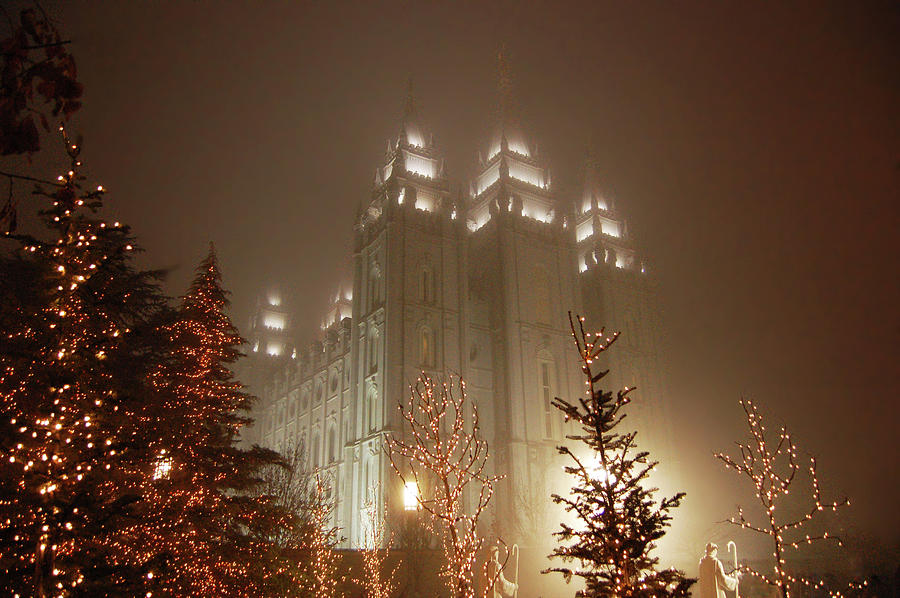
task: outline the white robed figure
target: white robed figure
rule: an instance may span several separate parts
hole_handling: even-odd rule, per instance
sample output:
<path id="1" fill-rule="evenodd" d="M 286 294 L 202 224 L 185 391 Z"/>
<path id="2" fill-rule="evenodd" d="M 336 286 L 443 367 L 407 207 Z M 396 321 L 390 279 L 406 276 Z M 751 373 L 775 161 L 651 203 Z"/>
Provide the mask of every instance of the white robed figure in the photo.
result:
<path id="1" fill-rule="evenodd" d="M 725 591 L 732 591 L 736 589 L 740 573 L 736 572 L 732 575 L 726 575 L 722 563 L 717 559 L 718 547 L 713 543 L 708 543 L 706 547 L 706 554 L 699 562 L 699 598 L 725 598 Z"/>
<path id="2" fill-rule="evenodd" d="M 495 579 L 491 598 L 508 598 L 514 596 L 518 588 L 517 584 L 509 581 L 504 577 L 499 559 L 499 552 L 497 546 L 491 546 L 490 551 L 491 558 L 488 568 L 488 573 L 489 579 Z"/>

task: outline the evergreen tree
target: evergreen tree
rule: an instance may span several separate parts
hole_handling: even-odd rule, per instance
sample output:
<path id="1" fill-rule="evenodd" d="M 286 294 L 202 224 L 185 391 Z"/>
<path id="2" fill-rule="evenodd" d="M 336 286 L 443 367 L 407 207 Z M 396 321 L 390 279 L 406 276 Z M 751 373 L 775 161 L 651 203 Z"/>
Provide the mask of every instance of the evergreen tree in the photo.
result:
<path id="1" fill-rule="evenodd" d="M 154 273 L 135 270 L 131 256 L 135 249 L 127 227 L 107 223 L 99 216 L 104 190 L 84 191 L 78 147 L 62 130 L 71 165 L 51 191 L 35 190 L 51 204 L 40 213 L 45 229 L 43 237 L 6 234 L 20 243 L 20 255 L 3 265 L 17 283 L 6 288 L 0 323 L 3 327 L 0 342 L 0 587 L 6 595 L 38 596 L 97 595 L 138 595 L 146 572 L 141 561 L 124 559 L 119 549 L 123 530 L 139 517 L 138 507 L 149 463 L 148 434 L 136 417 L 145 410 L 147 395 L 139 390 L 143 360 L 153 347 L 145 324 L 165 305 Z"/>
<path id="2" fill-rule="evenodd" d="M 625 416 L 621 409 L 630 402 L 631 387 L 617 392 L 605 391 L 596 386 L 609 370 L 595 372 L 595 362 L 617 339 L 618 333 L 606 338 L 602 329 L 597 333 L 585 333 L 582 317 L 576 317 L 578 327 L 569 313 L 572 334 L 582 362 L 588 398 L 580 398 L 577 405 L 556 397 L 552 403 L 564 413 L 566 421 L 573 420 L 581 426 L 582 433 L 566 437 L 584 444 L 589 451 L 587 455 L 578 454 L 565 445 L 557 449 L 574 463 L 564 470 L 576 480 L 569 496 L 552 495 L 553 501 L 578 518 L 578 526 L 561 524 L 561 530 L 554 534 L 561 543 L 550 556 L 579 564 L 577 568 L 553 567 L 544 572 L 561 572 L 569 582 L 573 575 L 585 579 L 586 589 L 577 593 L 579 597 L 615 596 L 620 597 L 686 597 L 693 581 L 675 569 L 657 570 L 658 558 L 650 554 L 672 519 L 668 512 L 679 505 L 684 493 L 679 493 L 656 504 L 653 497 L 656 489 L 646 487 L 649 475 L 657 463 L 649 460 L 649 453 L 636 450 L 636 432 L 618 433 L 617 427 Z"/>
<path id="3" fill-rule="evenodd" d="M 256 492 L 262 467 L 280 462 L 277 454 L 257 447 L 246 449 L 238 447 L 240 429 L 250 421 L 245 414 L 252 400 L 234 378 L 231 366 L 240 355 L 238 347 L 244 342 L 226 314 L 227 294 L 223 289 L 215 252 L 211 246 L 173 321 L 163 328 L 169 343 L 169 357 L 150 374 L 150 385 L 159 395 L 158 411 L 147 420 L 161 425 L 151 446 L 156 463 L 148 482 L 145 519 L 134 530 L 137 540 L 129 549 L 154 553 L 157 567 L 153 572 L 153 585 L 164 595 L 189 596 L 259 596 L 273 573 L 266 565 L 276 547 L 267 540 L 279 526 L 291 525 L 291 514 L 275 506 L 271 498 Z"/>

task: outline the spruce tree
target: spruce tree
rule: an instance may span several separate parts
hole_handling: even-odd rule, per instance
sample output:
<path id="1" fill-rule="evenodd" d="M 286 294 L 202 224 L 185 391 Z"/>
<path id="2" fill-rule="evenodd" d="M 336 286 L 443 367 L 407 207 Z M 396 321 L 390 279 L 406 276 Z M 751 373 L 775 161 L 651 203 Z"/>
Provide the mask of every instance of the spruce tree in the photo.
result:
<path id="1" fill-rule="evenodd" d="M 104 189 L 85 190 L 80 170 L 80 145 L 68 138 L 61 128 L 71 167 L 51 190 L 36 189 L 35 195 L 49 203 L 40 213 L 44 228 L 33 235 L 6 235 L 20 242 L 19 255 L 3 265 L 17 280 L 5 291 L 0 344 L 0 589 L 5 595 L 40 596 L 95 595 L 138 595 L 146 573 L 140 560 L 124 559 L 119 549 L 123 532 L 138 518 L 142 484 L 150 462 L 147 431 L 138 420 L 148 398 L 138 383 L 146 354 L 151 351 L 146 324 L 164 305 L 155 273 L 135 270 L 131 257 L 136 248 L 127 227 L 101 218 Z"/>
<path id="2" fill-rule="evenodd" d="M 585 332 L 582 317 L 573 318 L 569 313 L 570 325 L 586 380 L 587 398 L 579 398 L 577 405 L 556 397 L 552 403 L 564 413 L 566 421 L 574 420 L 583 432 L 566 436 L 585 445 L 586 453 L 561 446 L 557 450 L 573 462 L 564 469 L 575 481 L 569 496 L 552 495 L 552 500 L 578 519 L 576 527 L 561 523 L 561 530 L 554 534 L 561 543 L 549 556 L 578 564 L 574 567 L 553 567 L 543 572 L 561 572 L 568 582 L 574 576 L 584 578 L 586 588 L 575 595 L 582 597 L 614 596 L 621 597 L 686 597 L 693 581 L 676 569 L 658 570 L 658 557 L 650 555 L 657 540 L 663 536 L 671 518 L 669 511 L 679 505 L 684 493 L 663 499 L 657 504 L 653 497 L 656 489 L 648 486 L 648 476 L 657 463 L 649 460 L 649 453 L 636 449 L 636 431 L 619 433 L 618 428 L 625 416 L 623 409 L 630 401 L 631 387 L 615 393 L 601 389 L 597 384 L 608 374 L 608 370 L 596 371 L 596 360 L 618 339 L 618 333 L 606 338 L 603 329 L 596 333 Z"/>
<path id="3" fill-rule="evenodd" d="M 149 419 L 162 425 L 152 446 L 156 464 L 149 480 L 146 519 L 135 531 L 142 540 L 132 546 L 137 551 L 143 545 L 156 555 L 157 567 L 153 574 L 153 585 L 164 595 L 187 596 L 260 596 L 272 572 L 265 565 L 275 547 L 266 540 L 268 530 L 290 524 L 291 515 L 273 505 L 270 498 L 256 492 L 262 467 L 279 462 L 277 454 L 260 448 L 244 449 L 237 446 L 241 429 L 250 421 L 245 414 L 252 401 L 231 372 L 243 340 L 227 315 L 227 294 L 223 287 L 214 247 L 198 267 L 194 281 L 183 298 L 174 320 L 163 328 L 169 343 L 169 357 L 150 374 L 150 385 L 159 395 L 158 413 Z"/>

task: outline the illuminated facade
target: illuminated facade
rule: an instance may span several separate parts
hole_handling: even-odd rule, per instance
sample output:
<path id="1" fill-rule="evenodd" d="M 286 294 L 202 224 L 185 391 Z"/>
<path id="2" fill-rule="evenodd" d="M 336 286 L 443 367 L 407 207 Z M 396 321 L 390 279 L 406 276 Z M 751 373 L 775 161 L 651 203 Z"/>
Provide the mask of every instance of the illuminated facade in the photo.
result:
<path id="1" fill-rule="evenodd" d="M 462 375 L 481 415 L 481 427 L 491 446 L 490 466 L 507 477 L 497 485 L 492 514 L 508 543 L 527 544 L 558 521 L 528 507 L 545 502 L 561 474 L 555 446 L 565 439 L 565 423 L 549 401 L 555 396 L 575 398 L 585 391 L 569 331 L 567 310 L 584 314 L 589 322 L 624 331 L 610 365 L 613 386 L 636 386 L 647 399 L 632 419 L 649 439 L 661 438 L 663 386 L 659 379 L 656 299 L 653 282 L 629 239 L 628 230 L 611 199 L 600 186 L 597 167 L 588 163 L 581 197 L 558 197 L 543 159 L 517 122 L 507 80 L 501 80 L 498 119 L 466 192 L 452 193 L 442 154 L 422 122 L 412 99 L 408 99 L 398 137 L 391 140 L 376 172 L 371 196 L 362 204 L 355 222 L 352 287 L 338 292 L 324 324 L 324 338 L 303 349 L 279 371 L 261 393 L 252 440 L 276 448 L 302 441 L 313 465 L 326 471 L 336 488 L 336 522 L 350 547 L 359 547 L 363 537 L 367 491 L 379 486 L 378 504 L 389 522 L 411 508 L 409 492 L 392 471 L 383 450 L 384 435 L 401 427 L 397 404 L 420 373 Z"/>

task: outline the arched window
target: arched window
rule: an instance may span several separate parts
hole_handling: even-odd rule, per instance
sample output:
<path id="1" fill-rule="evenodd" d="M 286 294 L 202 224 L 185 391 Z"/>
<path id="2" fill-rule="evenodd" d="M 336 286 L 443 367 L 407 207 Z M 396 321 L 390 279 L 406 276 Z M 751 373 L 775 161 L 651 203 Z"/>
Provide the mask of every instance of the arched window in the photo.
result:
<path id="1" fill-rule="evenodd" d="M 377 409 L 378 405 L 377 394 L 377 388 L 371 387 L 368 389 L 366 405 L 368 413 L 368 430 L 370 433 L 375 431 L 377 424 Z"/>
<path id="2" fill-rule="evenodd" d="M 367 283 L 367 295 L 366 299 L 369 310 L 372 310 L 380 304 L 382 300 L 382 285 L 381 281 L 382 275 L 382 270 L 375 254 L 373 253 L 370 259 L 370 265 L 368 270 Z"/>
<path id="3" fill-rule="evenodd" d="M 340 442 L 345 443 L 349 442 L 351 438 L 350 431 L 350 426 L 348 412 L 345 408 L 342 419 L 342 438 Z"/>
<path id="4" fill-rule="evenodd" d="M 421 268 L 420 275 L 420 299 L 423 303 L 427 303 L 429 304 L 434 302 L 434 275 L 431 267 L 426 265 Z"/>
<path id="5" fill-rule="evenodd" d="M 312 438 L 310 456 L 311 454 L 311 466 L 314 468 L 318 468 L 320 464 L 319 460 L 320 452 L 320 435 L 318 430 L 313 433 Z"/>
<path id="6" fill-rule="evenodd" d="M 554 396 L 554 390 L 555 368 L 551 357 L 546 354 L 542 354 L 538 361 L 538 391 L 543 422 L 543 435 L 545 439 L 550 439 L 554 437 L 554 408 L 552 404 L 552 400 Z"/>
<path id="7" fill-rule="evenodd" d="M 434 335 L 430 327 L 426 326 L 423 326 L 420 331 L 420 357 L 421 365 L 425 367 L 432 367 L 434 364 Z"/>
<path id="8" fill-rule="evenodd" d="M 327 446 L 328 462 L 333 463 L 336 459 L 336 444 L 335 431 L 335 427 L 333 424 L 329 426 L 328 435 Z"/>
<path id="9" fill-rule="evenodd" d="M 367 337 L 368 343 L 369 365 L 369 373 L 377 372 L 378 360 L 378 346 L 379 336 L 377 328 L 375 326 L 371 326 Z"/>

